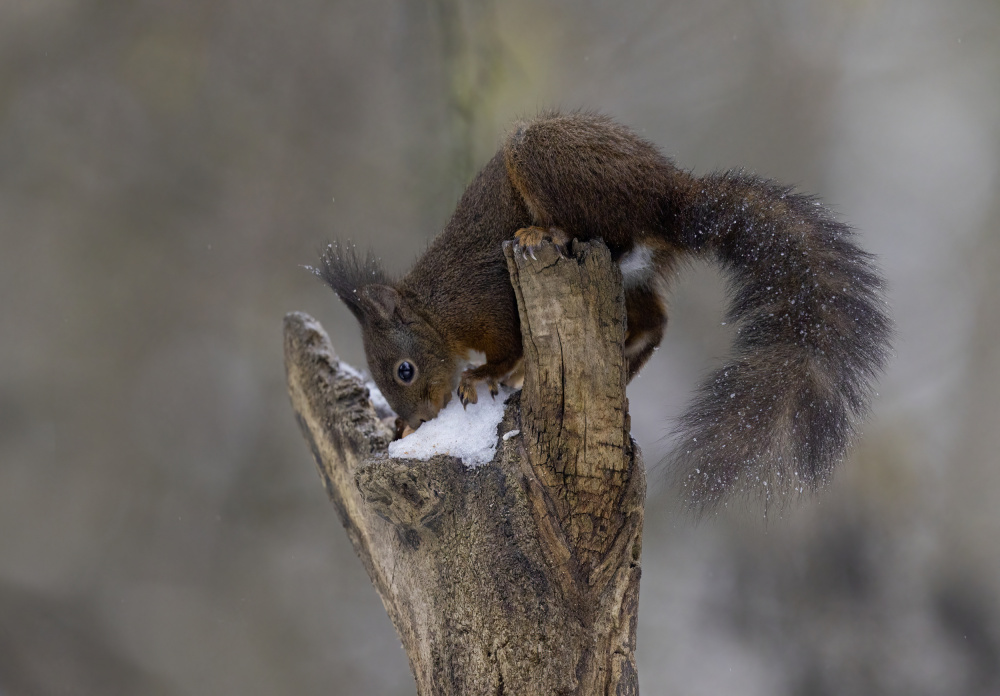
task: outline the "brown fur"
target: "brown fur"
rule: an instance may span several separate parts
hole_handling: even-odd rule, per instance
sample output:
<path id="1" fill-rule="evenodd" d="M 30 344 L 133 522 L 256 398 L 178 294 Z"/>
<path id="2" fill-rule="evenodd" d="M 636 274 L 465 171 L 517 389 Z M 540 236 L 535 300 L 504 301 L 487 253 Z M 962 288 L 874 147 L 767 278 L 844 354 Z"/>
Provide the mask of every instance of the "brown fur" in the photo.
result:
<path id="1" fill-rule="evenodd" d="M 719 263 L 728 274 L 733 297 L 729 316 L 739 327 L 733 358 L 706 381 L 682 422 L 674 467 L 693 505 L 711 506 L 727 492 L 755 490 L 769 494 L 822 484 L 842 455 L 869 404 L 872 382 L 887 360 L 890 329 L 880 279 L 869 256 L 852 243 L 852 232 L 811 199 L 779 185 L 736 172 L 698 178 L 674 166 L 654 146 L 604 116 L 578 113 L 550 114 L 516 125 L 500 150 L 469 185 L 445 229 L 403 279 L 391 282 L 364 263 L 327 252 L 320 273 L 361 320 L 372 376 L 398 414 L 414 426 L 434 415 L 449 400 L 461 361 L 471 349 L 485 353 L 487 364 L 463 374 L 458 386 L 462 401 L 475 401 L 475 382 L 484 381 L 492 388 L 516 367 L 522 352 L 518 313 L 501 245 L 516 236 L 529 246 L 547 232 L 557 240 L 602 238 L 616 259 L 646 249 L 653 264 L 648 277 L 626 285 L 627 334 L 625 347 L 631 380 L 661 340 L 667 316 L 660 292 L 682 257 L 704 257 Z M 403 386 L 393 373 L 402 357 L 417 362 L 418 379 Z"/>

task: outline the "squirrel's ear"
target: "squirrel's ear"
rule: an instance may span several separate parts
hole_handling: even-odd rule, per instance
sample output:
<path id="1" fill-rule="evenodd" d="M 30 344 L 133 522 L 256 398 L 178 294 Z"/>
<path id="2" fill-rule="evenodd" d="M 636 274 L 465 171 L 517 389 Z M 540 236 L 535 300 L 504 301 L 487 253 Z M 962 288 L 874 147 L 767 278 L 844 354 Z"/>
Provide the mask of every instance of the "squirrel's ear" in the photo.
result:
<path id="1" fill-rule="evenodd" d="M 400 317 L 396 317 L 402 311 L 402 299 L 398 292 L 389 285 L 365 285 L 359 292 L 361 299 L 361 306 L 367 320 L 374 319 L 389 322 L 398 321 Z"/>

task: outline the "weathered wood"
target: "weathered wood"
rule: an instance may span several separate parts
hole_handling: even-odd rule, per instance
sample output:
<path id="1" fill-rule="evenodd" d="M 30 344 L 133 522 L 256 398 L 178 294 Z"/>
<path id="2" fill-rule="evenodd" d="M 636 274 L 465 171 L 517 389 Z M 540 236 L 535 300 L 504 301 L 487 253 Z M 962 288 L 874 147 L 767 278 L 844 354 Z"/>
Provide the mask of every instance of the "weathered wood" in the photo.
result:
<path id="1" fill-rule="evenodd" d="M 341 367 L 319 323 L 302 313 L 285 317 L 286 370 L 292 403 L 331 499 L 404 645 L 420 694 L 637 694 L 634 656 L 645 479 L 639 453 L 629 437 L 622 346 L 624 312 L 620 276 L 604 245 L 576 243 L 568 258 L 547 244 L 528 259 L 508 248 L 508 261 L 518 298 L 525 342 L 525 386 L 510 399 L 498 435 L 520 429 L 521 435 L 500 441 L 494 463 L 470 470 L 454 458 L 439 456 L 425 462 L 391 459 L 384 454 L 393 431 L 376 416 L 363 385 Z"/>

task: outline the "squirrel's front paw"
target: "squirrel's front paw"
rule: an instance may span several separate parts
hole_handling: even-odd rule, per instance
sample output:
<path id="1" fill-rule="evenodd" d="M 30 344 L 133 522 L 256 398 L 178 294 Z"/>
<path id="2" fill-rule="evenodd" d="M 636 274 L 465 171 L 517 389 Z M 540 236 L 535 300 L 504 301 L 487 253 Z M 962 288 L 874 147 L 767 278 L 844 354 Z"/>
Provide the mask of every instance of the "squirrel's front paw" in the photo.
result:
<path id="1" fill-rule="evenodd" d="M 462 375 L 457 390 L 460 400 L 464 407 L 471 403 L 476 404 L 478 399 L 477 392 L 477 382 L 484 381 L 492 397 L 498 396 L 499 390 L 499 384 L 498 380 L 492 377 L 477 377 L 474 370 L 466 370 Z"/>
<path id="2" fill-rule="evenodd" d="M 471 403 L 477 403 L 477 391 L 476 384 L 478 380 L 467 371 L 462 374 L 457 390 L 459 398 L 464 407 Z"/>
<path id="3" fill-rule="evenodd" d="M 538 248 L 544 241 L 548 240 L 552 242 L 564 252 L 566 246 L 569 241 L 569 236 L 559 228 L 553 227 L 545 228 L 537 226 L 530 226 L 516 231 L 514 235 L 516 242 L 522 249 L 525 255 L 535 258 L 534 250 Z"/>

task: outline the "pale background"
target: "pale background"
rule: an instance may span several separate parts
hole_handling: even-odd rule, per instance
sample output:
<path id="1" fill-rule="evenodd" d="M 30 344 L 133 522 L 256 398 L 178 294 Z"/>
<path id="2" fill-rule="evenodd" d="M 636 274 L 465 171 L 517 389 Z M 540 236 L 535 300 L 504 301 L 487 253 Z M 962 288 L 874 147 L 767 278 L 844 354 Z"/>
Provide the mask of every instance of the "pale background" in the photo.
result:
<path id="1" fill-rule="evenodd" d="M 881 258 L 898 327 L 894 358 L 862 440 L 826 495 L 765 524 L 756 510 L 695 523 L 681 516 L 653 473 L 644 545 L 638 661 L 644 694 L 943 695 L 1000 693 L 1000 69 L 1000 3 L 996 0 L 710 0 L 691 2 L 320 0 L 1 0 L 0 22 L 0 695 L 97 694 L 411 694 L 413 688 L 404 654 L 323 492 L 284 393 L 280 321 L 286 311 L 305 310 L 323 320 L 344 359 L 363 365 L 358 331 L 349 314 L 303 268 L 332 237 L 352 238 L 378 249 L 391 269 L 403 271 L 445 221 L 465 182 L 494 150 L 510 120 L 549 107 L 599 109 L 638 129 L 682 165 L 701 173 L 739 165 L 821 195 Z M 695 382 L 726 349 L 722 287 L 712 271 L 696 266 L 677 285 L 668 340 L 629 391 L 636 436 L 651 466 L 668 451 L 670 426 Z"/>

